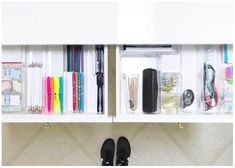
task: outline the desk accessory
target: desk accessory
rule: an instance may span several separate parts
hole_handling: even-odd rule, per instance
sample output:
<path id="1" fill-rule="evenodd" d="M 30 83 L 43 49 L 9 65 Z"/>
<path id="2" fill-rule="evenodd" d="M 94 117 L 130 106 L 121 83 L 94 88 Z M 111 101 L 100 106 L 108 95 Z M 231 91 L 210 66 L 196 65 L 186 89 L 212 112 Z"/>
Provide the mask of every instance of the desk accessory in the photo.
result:
<path id="1" fill-rule="evenodd" d="M 216 76 L 217 65 L 218 63 L 217 56 L 217 52 L 218 54 L 217 48 L 215 48 L 211 46 L 205 46 L 203 52 L 204 50 L 204 61 L 202 65 L 203 70 L 202 72 L 203 76 L 202 81 L 203 86 L 202 87 L 202 104 L 203 110 L 207 112 L 212 112 L 210 111 L 216 112 L 216 108 L 215 110 L 210 110 L 217 106 L 218 102 L 218 96 Z"/>
<path id="2" fill-rule="evenodd" d="M 128 90 L 129 87 L 128 86 L 127 77 L 125 73 L 123 73 L 122 75 L 122 79 L 123 83 L 122 81 L 123 84 L 122 84 L 124 92 L 125 99 L 127 110 L 131 109 L 130 108 L 131 100 L 130 99 L 129 88 Z"/>
<path id="3" fill-rule="evenodd" d="M 143 91 L 142 103 L 143 103 L 142 107 L 144 112 L 147 113 L 152 113 L 156 111 L 157 111 L 157 107 L 158 91 L 158 74 L 156 69 L 147 68 L 149 69 L 143 69 L 143 83 L 142 87 Z"/>
<path id="4" fill-rule="evenodd" d="M 188 106 L 192 105 L 193 101 L 194 103 L 194 96 L 195 98 L 194 93 L 191 89 L 188 89 L 184 91 L 183 94 L 183 108 L 187 107 Z"/>
<path id="5" fill-rule="evenodd" d="M 217 89 L 215 83 L 215 77 L 216 73 L 214 69 L 210 64 L 204 63 L 203 83 L 204 89 L 204 110 L 207 111 L 212 108 L 216 106 L 218 103 L 218 94 Z"/>
<path id="6" fill-rule="evenodd" d="M 130 108 L 133 112 L 134 111 L 137 109 L 138 97 L 138 91 L 139 75 L 137 74 L 132 74 L 134 75 L 130 75 L 130 77 L 128 78 L 128 82 L 129 96 Z"/>
<path id="7" fill-rule="evenodd" d="M 23 72 L 23 67 L 21 62 L 2 62 L 2 111 L 5 112 L 10 112 L 21 111 L 22 108 L 24 103 L 22 99 L 23 95 L 22 90 L 22 85 L 23 75 L 22 70 Z"/>
<path id="8" fill-rule="evenodd" d="M 78 93 L 79 91 L 78 95 L 79 107 L 78 111 L 81 112 L 85 111 L 84 110 L 84 55 L 83 46 L 79 47 L 81 48 L 78 48 L 80 52 L 79 51 L 80 55 L 79 63 L 78 84 Z"/>
<path id="9" fill-rule="evenodd" d="M 60 105 L 61 109 L 60 110 L 63 115 L 63 106 L 64 102 L 63 95 L 63 77 L 61 77 L 59 78 L 60 86 L 60 90 L 59 94 L 60 100 Z"/>
<path id="10" fill-rule="evenodd" d="M 161 92 L 162 112 L 168 114 L 176 114 L 179 110 L 180 106 L 181 88 L 181 73 L 177 72 L 162 72 L 161 75 Z"/>
<path id="11" fill-rule="evenodd" d="M 51 90 L 51 80 L 49 76 L 47 78 L 47 110 L 49 114 L 51 111 L 51 103 L 52 99 Z"/>
<path id="12" fill-rule="evenodd" d="M 96 66 L 95 70 L 96 68 L 97 85 L 97 112 L 99 115 L 99 113 L 103 114 L 103 93 L 104 77 L 104 47 L 101 45 L 97 45 L 95 49 L 96 51 Z"/>
<path id="13" fill-rule="evenodd" d="M 27 108 L 29 112 L 34 113 L 41 113 L 43 108 L 42 105 L 42 98 L 43 98 L 42 94 L 43 90 L 43 85 L 42 87 L 43 81 L 42 64 L 37 62 L 32 62 L 27 65 Z M 36 95 L 38 96 L 35 96 Z"/>

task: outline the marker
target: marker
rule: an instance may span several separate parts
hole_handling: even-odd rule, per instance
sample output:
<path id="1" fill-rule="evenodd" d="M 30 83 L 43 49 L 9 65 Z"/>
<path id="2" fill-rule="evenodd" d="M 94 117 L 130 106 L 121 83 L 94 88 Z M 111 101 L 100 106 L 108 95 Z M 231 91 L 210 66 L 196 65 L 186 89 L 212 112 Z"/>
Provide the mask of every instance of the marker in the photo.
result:
<path id="1" fill-rule="evenodd" d="M 60 112 L 60 106 L 59 91 L 60 89 L 59 86 L 60 88 L 59 83 L 59 77 L 54 77 L 54 109 L 56 113 L 59 112 Z"/>
<path id="2" fill-rule="evenodd" d="M 50 78 L 48 75 L 47 80 L 47 109 L 49 114 L 51 111 L 51 97 L 52 99 L 51 94 L 51 87 Z"/>
<path id="3" fill-rule="evenodd" d="M 61 110 L 60 108 L 61 114 L 63 114 L 63 77 L 61 77 L 59 78 L 60 88 L 59 96 L 60 98 L 60 106 Z"/>
<path id="4" fill-rule="evenodd" d="M 54 111 L 54 81 L 53 77 L 50 78 L 51 92 L 51 113 L 55 112 Z"/>

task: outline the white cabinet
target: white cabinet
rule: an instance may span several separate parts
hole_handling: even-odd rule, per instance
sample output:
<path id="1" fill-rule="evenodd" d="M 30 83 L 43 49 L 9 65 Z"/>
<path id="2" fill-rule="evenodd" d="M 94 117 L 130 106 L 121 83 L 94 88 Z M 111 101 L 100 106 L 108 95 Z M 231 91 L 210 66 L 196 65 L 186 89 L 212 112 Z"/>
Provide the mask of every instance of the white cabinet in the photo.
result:
<path id="1" fill-rule="evenodd" d="M 232 122 L 232 111 L 227 111 L 223 102 L 223 98 L 225 94 L 224 81 L 225 83 L 225 68 L 233 64 L 224 64 L 224 45 L 140 45 L 141 47 L 137 45 L 125 45 L 116 47 L 116 116 L 108 116 L 108 59 L 108 47 L 104 46 L 104 114 L 97 114 L 97 81 L 95 71 L 96 65 L 95 54 L 96 56 L 95 47 L 91 45 L 84 45 L 84 113 L 74 113 L 64 108 L 63 114 L 51 114 L 44 110 L 38 114 L 28 110 L 27 105 L 29 98 L 28 89 L 30 80 L 27 74 L 28 63 L 36 61 L 43 63 L 43 78 L 50 76 L 63 76 L 67 69 L 67 62 L 66 57 L 67 53 L 66 46 L 60 45 L 3 45 L 3 63 L 13 63 L 22 62 L 22 106 L 20 111 L 4 111 L 2 116 L 3 122 L 164 122 L 162 123 L 177 122 L 185 123 L 192 122 L 228 123 Z M 143 112 L 143 70 L 149 68 L 158 70 L 158 90 L 157 107 L 156 112 L 149 114 Z M 209 110 L 203 110 L 203 77 L 203 68 L 206 52 L 212 50 L 208 61 L 214 68 L 216 72 L 215 77 L 215 83 L 218 96 L 217 105 Z M 173 111 L 167 111 L 164 107 L 164 97 L 162 89 L 163 85 L 163 74 L 179 74 L 179 78 L 177 84 L 177 92 L 174 92 L 178 101 L 175 106 Z M 131 111 L 128 96 L 130 97 L 131 93 L 129 86 L 130 81 L 128 79 L 132 76 L 138 76 L 136 92 L 136 109 Z M 194 99 L 192 105 L 183 108 L 183 92 L 188 89 L 192 90 L 194 94 Z M 232 52 L 231 45 L 226 45 L 228 50 L 229 56 Z M 64 98 L 69 90 L 64 84 Z M 33 97 L 38 97 L 37 87 L 33 93 Z M 68 99 L 65 99 L 63 105 L 67 103 Z M 45 93 L 45 88 L 39 91 Z M 124 80 L 124 74 L 127 79 Z M 46 103 L 42 106 L 47 106 Z"/>
<path id="2" fill-rule="evenodd" d="M 108 51 L 107 47 L 104 47 L 104 66 L 103 103 L 103 114 L 97 114 L 97 87 L 96 64 L 96 51 L 95 46 L 89 45 L 83 46 L 84 80 L 84 91 L 83 89 L 84 98 L 83 103 L 84 109 L 81 113 L 79 112 L 74 113 L 70 108 L 66 108 L 66 104 L 70 101 L 66 95 L 67 93 L 74 91 L 66 85 L 66 78 L 65 73 L 71 73 L 67 71 L 67 51 L 66 46 L 60 45 L 27 45 L 11 46 L 3 46 L 3 66 L 9 66 L 2 69 L 3 71 L 2 75 L 3 89 L 2 94 L 3 101 L 3 122 L 112 122 L 112 117 L 108 116 Z M 57 111 L 48 111 L 48 93 L 47 86 L 48 88 L 47 77 L 62 77 L 64 84 L 60 85 L 64 89 L 57 95 L 62 94 L 63 98 L 60 104 L 65 109 Z M 20 109 L 15 110 L 14 108 L 9 110 L 4 104 L 7 104 L 8 95 L 10 95 L 10 105 L 13 105 L 13 96 L 14 94 L 19 94 L 20 103 L 16 102 L 20 105 Z M 42 72 L 41 76 L 37 76 L 36 70 L 31 71 L 34 76 L 29 76 L 29 70 L 32 63 L 35 64 L 42 64 Z M 15 75 L 11 74 L 12 73 L 17 74 L 15 63 L 19 63 L 21 67 L 20 77 L 14 80 L 9 79 L 9 75 L 12 79 Z M 40 111 L 31 110 L 30 106 L 34 101 L 34 106 L 38 98 L 41 102 L 40 105 L 36 104 L 38 106 L 42 106 Z M 42 83 L 43 87 L 39 88 L 36 84 L 37 87 L 29 89 L 33 82 L 39 79 L 37 78 L 42 78 Z M 14 85 L 14 81 L 19 81 L 19 86 Z M 20 88 L 16 93 L 16 87 Z M 74 93 L 70 98 L 73 100 Z M 53 94 L 56 94 L 54 88 Z M 56 87 L 55 83 L 52 87 Z M 72 105 L 69 107 L 73 108 Z M 77 83 L 77 88 L 79 87 Z"/>
<path id="3" fill-rule="evenodd" d="M 126 46 L 118 46 L 116 50 L 116 116 L 114 119 L 115 122 L 232 122 L 232 109 L 229 110 L 225 109 L 224 98 L 226 95 L 227 89 L 225 89 L 225 66 L 229 67 L 233 64 L 224 64 L 224 52 L 223 45 L 178 45 L 170 47 L 160 46 L 131 46 Z M 158 81 L 158 96 L 157 101 L 154 102 L 158 108 L 154 112 L 150 113 L 143 112 L 144 90 L 143 82 L 144 84 L 143 71 L 148 68 L 155 69 L 159 72 L 157 79 Z M 213 101 L 217 102 L 209 108 L 203 106 L 208 105 L 208 101 L 204 99 L 207 95 L 209 84 L 205 83 L 205 73 L 208 71 L 204 69 L 204 65 L 213 66 L 215 81 L 213 85 L 213 93 L 216 97 Z M 175 77 L 176 72 L 180 76 L 175 87 L 177 91 L 168 93 L 164 92 L 165 80 L 164 75 L 169 74 Z M 188 89 L 192 90 L 194 94 L 194 98 L 193 103 L 189 106 L 183 107 L 184 100 L 183 93 Z M 138 76 L 138 80 L 135 88 L 131 83 L 132 76 Z M 131 108 L 132 103 L 136 103 L 137 108 Z M 229 53 L 231 58 L 232 50 L 230 45 Z M 166 97 L 171 98 L 169 103 Z M 232 86 L 231 84 L 230 92 L 232 93 Z M 232 101 L 232 96 L 231 98 L 227 101 Z M 132 100 L 133 96 L 136 102 Z M 167 85 L 171 85 L 170 81 Z M 233 106 L 228 104 L 230 108 Z M 171 104 L 171 109 L 168 108 Z"/>
<path id="4" fill-rule="evenodd" d="M 82 1 L 74 2 L 59 1 L 55 2 L 2 2 L 2 47 L 3 62 L 22 62 L 22 67 L 25 74 L 25 66 L 32 56 L 44 65 L 44 75 L 63 76 L 66 68 L 65 45 L 85 45 L 85 60 L 84 64 L 86 73 L 85 78 L 85 109 L 84 113 L 75 114 L 71 113 L 60 115 L 34 114 L 28 113 L 27 109 L 23 108 L 19 111 L 14 113 L 3 113 L 2 122 L 232 122 L 233 113 L 226 113 L 221 104 L 214 108 L 212 114 L 204 113 L 201 106 L 202 81 L 203 49 L 207 43 L 219 48 L 223 43 L 232 46 L 233 22 L 232 18 L 233 8 L 232 1 L 200 1 L 192 0 L 187 2 L 181 1 L 147 1 L 131 2 L 115 1 L 107 2 L 103 1 L 89 2 Z M 142 99 L 142 71 L 147 68 L 155 69 L 161 74 L 174 71 L 181 76 L 177 99 L 179 108 L 175 114 L 165 114 L 162 104 L 163 99 L 160 90 L 158 97 L 157 114 L 143 114 Z M 96 77 L 94 73 L 95 62 L 94 58 L 95 54 L 94 49 L 95 44 L 104 44 L 104 90 L 104 115 L 97 115 L 96 108 Z M 108 116 L 108 48 L 110 44 L 117 45 L 116 54 L 116 115 Z M 139 82 L 138 89 L 137 108 L 134 113 L 126 109 L 125 89 L 123 85 L 123 72 L 128 75 L 137 74 Z M 122 44 L 144 45 L 148 48 L 155 44 L 160 45 L 174 45 L 174 50 L 164 51 L 158 49 L 150 52 L 145 50 L 124 52 Z M 222 52 L 216 56 L 216 73 L 219 99 L 222 99 L 223 91 L 223 83 L 221 77 L 225 68 L 222 59 Z M 187 89 L 193 90 L 195 98 L 194 103 L 186 109 L 182 109 L 182 93 Z M 22 83 L 22 106 L 26 107 L 27 96 L 27 75 L 24 75 Z M 34 91 L 37 98 L 38 90 Z"/>
<path id="5" fill-rule="evenodd" d="M 215 1 L 199 1 L 195 0 L 185 1 L 161 1 L 163 0 L 147 1 L 142 0 L 137 2 L 127 1 L 88 1 L 76 1 L 32 2 L 8 2 L 6 1 L 2 3 L 2 40 L 3 44 L 61 44 L 59 45 L 68 44 L 231 44 L 233 40 L 232 38 L 233 26 L 233 0 L 223 1 L 224 0 Z"/>

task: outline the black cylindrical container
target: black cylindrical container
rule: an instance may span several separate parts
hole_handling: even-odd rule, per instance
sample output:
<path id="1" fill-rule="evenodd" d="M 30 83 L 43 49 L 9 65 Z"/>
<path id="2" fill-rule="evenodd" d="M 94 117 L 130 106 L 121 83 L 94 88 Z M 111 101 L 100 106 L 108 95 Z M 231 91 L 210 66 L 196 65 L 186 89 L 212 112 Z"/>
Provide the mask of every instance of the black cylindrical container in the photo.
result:
<path id="1" fill-rule="evenodd" d="M 157 107 L 158 89 L 158 85 L 157 76 L 158 78 L 157 70 L 155 69 L 148 68 L 143 70 L 143 89 L 142 106 L 144 112 L 147 113 L 152 113 L 156 111 L 157 111 Z"/>

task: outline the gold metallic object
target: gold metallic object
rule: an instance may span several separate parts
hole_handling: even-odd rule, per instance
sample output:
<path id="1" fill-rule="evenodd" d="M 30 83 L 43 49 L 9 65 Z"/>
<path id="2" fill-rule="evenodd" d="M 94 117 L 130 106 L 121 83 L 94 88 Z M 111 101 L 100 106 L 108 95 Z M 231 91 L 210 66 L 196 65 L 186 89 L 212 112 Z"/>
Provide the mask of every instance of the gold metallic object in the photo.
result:
<path id="1" fill-rule="evenodd" d="M 51 125 L 49 123 L 45 123 L 44 126 L 44 128 L 48 128 L 47 129 L 51 128 Z"/>
<path id="2" fill-rule="evenodd" d="M 176 82 L 176 77 L 173 76 L 169 78 L 163 78 L 162 81 L 162 88 L 161 86 L 162 90 L 162 91 L 167 92 L 171 92 L 175 89 L 173 88 L 176 87 L 177 81 Z"/>
<path id="3" fill-rule="evenodd" d="M 179 75 L 175 73 L 163 73 L 162 75 L 161 82 L 162 100 L 162 108 L 165 113 L 177 113 L 178 108 L 179 104 L 179 94 L 177 94 L 177 90 L 179 82 Z"/>
<path id="4" fill-rule="evenodd" d="M 177 108 L 177 96 L 172 94 L 168 95 L 163 95 L 162 99 L 163 97 L 162 103 L 163 109 L 167 111 L 165 112 L 168 112 L 172 110 Z"/>
<path id="5" fill-rule="evenodd" d="M 184 128 L 182 124 L 180 123 L 178 123 L 177 126 L 178 129 L 183 129 Z"/>

